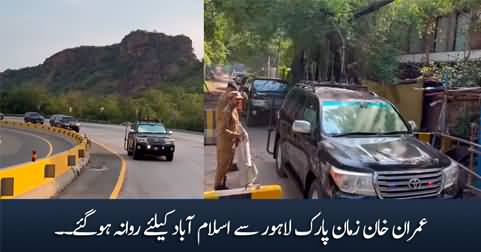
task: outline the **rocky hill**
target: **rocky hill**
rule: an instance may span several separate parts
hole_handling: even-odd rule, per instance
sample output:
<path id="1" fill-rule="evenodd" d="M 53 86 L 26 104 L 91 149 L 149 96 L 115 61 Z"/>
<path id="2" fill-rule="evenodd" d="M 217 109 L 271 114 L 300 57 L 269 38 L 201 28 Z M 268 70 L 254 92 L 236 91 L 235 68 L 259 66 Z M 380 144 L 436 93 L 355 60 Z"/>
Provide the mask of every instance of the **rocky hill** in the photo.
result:
<path id="1" fill-rule="evenodd" d="M 44 86 L 50 91 L 58 94 L 71 90 L 77 90 L 89 93 L 104 94 L 134 95 L 147 88 L 171 85 L 200 85 L 202 78 L 202 69 L 201 64 L 194 54 L 191 39 L 183 35 L 175 36 L 169 36 L 162 33 L 149 32 L 138 30 L 130 33 L 124 37 L 120 43 L 102 47 L 92 46 L 82 46 L 61 51 L 46 59 L 43 64 L 34 67 L 30 67 L 17 70 L 6 70 L 0 74 L 0 91 L 8 91 L 11 87 L 32 86 Z"/>

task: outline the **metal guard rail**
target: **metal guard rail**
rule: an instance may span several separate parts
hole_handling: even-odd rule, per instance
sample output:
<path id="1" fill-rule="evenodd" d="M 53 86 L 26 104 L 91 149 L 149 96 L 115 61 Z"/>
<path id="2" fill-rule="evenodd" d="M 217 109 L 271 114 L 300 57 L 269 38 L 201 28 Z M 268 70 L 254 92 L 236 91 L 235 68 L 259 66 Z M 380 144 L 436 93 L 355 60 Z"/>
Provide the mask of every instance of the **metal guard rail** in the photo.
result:
<path id="1" fill-rule="evenodd" d="M 444 133 L 438 132 L 415 132 L 418 139 L 433 146 L 434 147 L 439 146 L 439 149 L 444 153 L 448 152 L 463 145 L 470 146 L 466 149 L 469 153 L 469 168 L 460 162 L 460 160 L 455 160 L 459 165 L 462 170 L 467 173 L 467 178 L 466 188 L 470 189 L 479 194 L 481 194 L 481 189 L 474 186 L 473 183 L 473 178 L 481 181 L 481 175 L 475 172 L 475 162 L 474 154 L 481 155 L 481 145 L 465 139 L 449 135 Z M 481 162 L 479 159 L 478 162 Z"/>

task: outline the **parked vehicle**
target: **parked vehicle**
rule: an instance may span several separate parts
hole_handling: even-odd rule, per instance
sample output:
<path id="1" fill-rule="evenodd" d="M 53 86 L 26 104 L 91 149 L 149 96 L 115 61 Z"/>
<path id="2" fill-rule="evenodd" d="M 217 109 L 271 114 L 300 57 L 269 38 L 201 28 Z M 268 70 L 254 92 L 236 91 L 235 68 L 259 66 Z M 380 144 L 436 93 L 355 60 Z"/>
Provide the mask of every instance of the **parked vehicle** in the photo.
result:
<path id="1" fill-rule="evenodd" d="M 52 127 L 57 127 L 72 130 L 79 132 L 80 128 L 80 124 L 77 119 L 71 116 L 59 114 L 57 114 L 51 116 L 49 122 Z"/>
<path id="2" fill-rule="evenodd" d="M 36 112 L 26 112 L 24 115 L 24 122 L 27 123 L 38 123 L 43 124 L 44 122 L 44 118 L 40 113 Z"/>
<path id="3" fill-rule="evenodd" d="M 165 156 L 167 161 L 172 161 L 174 156 L 175 148 L 175 141 L 171 138 L 172 132 L 164 127 L 163 123 L 148 121 L 139 121 L 126 127 L 124 141 L 124 147 L 127 151 L 128 155 L 133 155 L 133 159 L 140 159 L 143 155 Z"/>
<path id="4" fill-rule="evenodd" d="M 288 91 L 288 86 L 286 81 L 278 79 L 255 78 L 248 83 L 248 99 L 246 117 L 246 122 L 248 126 L 251 126 L 259 123 L 263 118 L 263 123 L 266 123 L 272 120 L 275 114 L 279 109 Z"/>
<path id="5" fill-rule="evenodd" d="M 463 189 L 465 182 L 460 174 L 458 165 L 453 159 L 414 137 L 415 123 L 405 121 L 394 105 L 372 93 L 344 85 L 320 83 L 300 83 L 289 92 L 279 112 L 279 119 L 275 129 L 268 134 L 275 132 L 275 143 L 273 153 L 276 160 L 276 168 L 280 176 L 286 176 L 289 169 L 302 187 L 305 197 L 312 198 L 326 197 L 351 198 L 408 199 L 415 198 L 453 198 L 459 196 Z"/>
<path id="6" fill-rule="evenodd" d="M 4 115 L 3 113 L 0 113 L 0 120 L 3 120 L 5 116 Z"/>

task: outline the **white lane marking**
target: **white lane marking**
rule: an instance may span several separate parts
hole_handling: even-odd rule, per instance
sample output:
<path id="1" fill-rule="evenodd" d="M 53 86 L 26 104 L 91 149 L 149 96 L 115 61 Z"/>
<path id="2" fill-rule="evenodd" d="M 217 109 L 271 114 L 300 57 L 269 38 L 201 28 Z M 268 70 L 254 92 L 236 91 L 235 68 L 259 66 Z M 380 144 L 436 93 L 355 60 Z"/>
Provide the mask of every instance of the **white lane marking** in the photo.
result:
<path id="1" fill-rule="evenodd" d="M 53 151 L 53 146 L 50 141 L 43 137 L 30 133 L 14 129 L 8 128 L 2 128 L 8 131 L 13 131 L 19 134 L 27 135 L 35 138 L 39 139 L 44 142 L 49 146 L 49 150 L 46 156 L 44 157 L 49 157 L 52 155 Z"/>

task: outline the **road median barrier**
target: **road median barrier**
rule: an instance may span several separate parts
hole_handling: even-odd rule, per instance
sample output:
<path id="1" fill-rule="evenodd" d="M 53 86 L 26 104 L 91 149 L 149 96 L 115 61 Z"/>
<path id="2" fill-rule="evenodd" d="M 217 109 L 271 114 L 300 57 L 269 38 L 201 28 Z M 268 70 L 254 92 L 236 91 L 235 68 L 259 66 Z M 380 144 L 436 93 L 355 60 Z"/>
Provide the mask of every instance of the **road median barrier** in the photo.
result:
<path id="1" fill-rule="evenodd" d="M 0 126 L 2 126 L 19 129 L 38 129 L 56 135 L 60 135 L 73 141 L 75 146 L 60 153 L 41 159 L 37 159 L 33 162 L 24 163 L 0 169 L 0 199 L 37 198 L 51 198 L 61 191 L 79 175 L 83 167 L 85 167 L 89 159 L 89 150 L 90 146 L 88 138 L 76 132 L 64 129 L 51 127 L 46 125 L 26 123 L 15 121 L 0 121 Z"/>
<path id="2" fill-rule="evenodd" d="M 257 185 L 244 188 L 240 188 L 225 190 L 220 190 L 204 192 L 204 199 L 211 199 L 209 200 L 218 199 L 265 199 L 263 200 L 270 199 L 283 199 L 283 194 L 282 187 L 279 185 Z"/>

